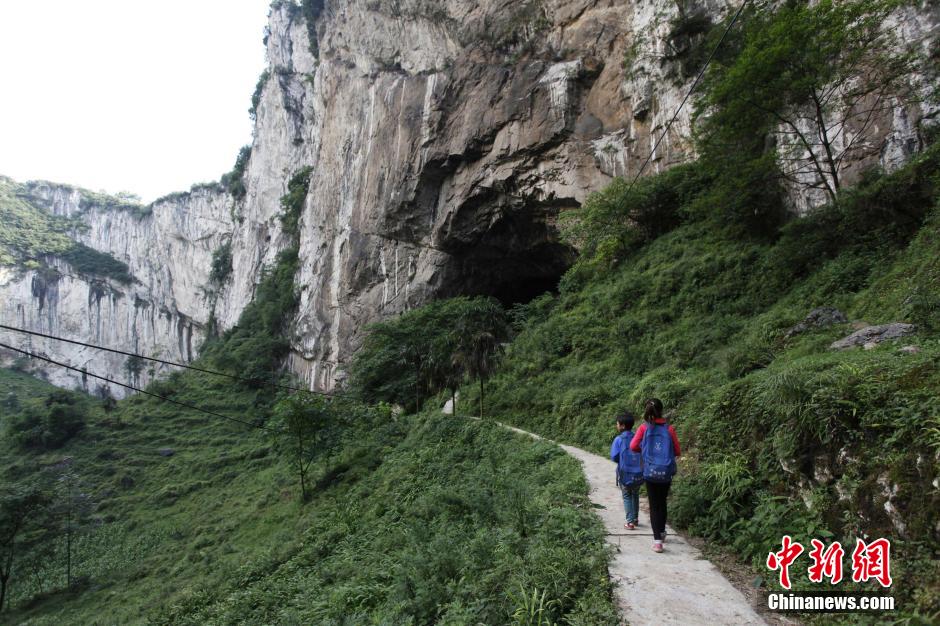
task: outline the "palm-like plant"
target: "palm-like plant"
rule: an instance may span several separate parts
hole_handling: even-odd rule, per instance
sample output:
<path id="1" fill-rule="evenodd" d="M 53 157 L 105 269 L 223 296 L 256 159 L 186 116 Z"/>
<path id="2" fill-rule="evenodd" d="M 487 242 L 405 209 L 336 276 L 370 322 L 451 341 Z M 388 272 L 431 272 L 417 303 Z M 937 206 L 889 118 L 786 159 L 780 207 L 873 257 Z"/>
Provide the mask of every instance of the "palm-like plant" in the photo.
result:
<path id="1" fill-rule="evenodd" d="M 485 382 L 495 369 L 503 350 L 503 345 L 510 337 L 510 325 L 505 311 L 494 298 L 481 298 L 467 301 L 464 309 L 458 318 L 452 335 L 455 348 L 453 361 L 461 371 L 480 382 L 480 417 L 484 418 L 484 402 Z"/>

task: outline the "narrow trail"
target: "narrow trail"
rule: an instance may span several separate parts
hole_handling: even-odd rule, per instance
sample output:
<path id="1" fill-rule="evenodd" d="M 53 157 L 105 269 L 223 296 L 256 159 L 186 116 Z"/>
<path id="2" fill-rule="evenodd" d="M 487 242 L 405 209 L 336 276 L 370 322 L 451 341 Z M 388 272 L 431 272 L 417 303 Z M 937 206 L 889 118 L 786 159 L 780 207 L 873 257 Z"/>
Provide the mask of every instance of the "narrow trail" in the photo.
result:
<path id="1" fill-rule="evenodd" d="M 633 532 L 624 528 L 624 513 L 621 493 L 614 481 L 614 464 L 607 459 L 573 446 L 557 444 L 581 463 L 590 488 L 589 499 L 599 507 L 597 511 L 607 530 L 607 540 L 614 548 L 614 556 L 609 565 L 610 578 L 615 584 L 614 591 L 619 610 L 625 621 L 632 625 L 655 624 L 706 624 L 710 626 L 752 624 L 765 624 L 764 620 L 754 611 L 743 594 L 735 588 L 701 552 L 668 527 L 664 553 L 653 553 L 647 500 L 641 496 L 640 526 Z M 504 424 L 508 429 L 537 438 L 542 437 Z"/>

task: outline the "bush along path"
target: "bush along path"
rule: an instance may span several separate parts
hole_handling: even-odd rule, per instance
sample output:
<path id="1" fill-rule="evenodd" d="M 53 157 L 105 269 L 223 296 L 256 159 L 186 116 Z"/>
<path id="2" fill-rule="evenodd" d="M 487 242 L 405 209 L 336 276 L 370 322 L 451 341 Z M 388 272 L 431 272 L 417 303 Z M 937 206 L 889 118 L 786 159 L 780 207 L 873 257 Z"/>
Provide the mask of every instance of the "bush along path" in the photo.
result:
<path id="1" fill-rule="evenodd" d="M 581 463 L 590 488 L 589 496 L 606 528 L 608 541 L 614 551 L 609 567 L 610 578 L 615 584 L 616 602 L 625 622 L 632 624 L 698 624 L 721 625 L 766 624 L 752 608 L 743 594 L 735 588 L 702 553 L 668 527 L 664 553 L 653 553 L 648 507 L 645 497 L 641 497 L 640 527 L 632 531 L 624 528 L 624 514 L 621 493 L 614 480 L 614 465 L 610 460 L 571 445 L 557 444 Z M 509 426 L 505 428 L 541 439 L 538 435 Z"/>

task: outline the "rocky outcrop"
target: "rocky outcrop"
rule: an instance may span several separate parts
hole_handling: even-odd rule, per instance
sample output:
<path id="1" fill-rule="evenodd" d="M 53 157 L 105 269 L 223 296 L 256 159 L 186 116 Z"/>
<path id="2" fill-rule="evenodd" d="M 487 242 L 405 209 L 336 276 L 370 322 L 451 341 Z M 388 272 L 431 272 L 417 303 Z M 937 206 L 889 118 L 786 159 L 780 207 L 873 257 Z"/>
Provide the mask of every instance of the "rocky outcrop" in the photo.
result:
<path id="1" fill-rule="evenodd" d="M 814 309 L 800 322 L 792 327 L 784 334 L 784 338 L 788 339 L 812 329 L 828 327 L 837 324 L 847 323 L 849 321 L 844 314 L 836 308 L 829 306 L 823 306 Z"/>
<path id="2" fill-rule="evenodd" d="M 576 207 L 614 176 L 633 173 L 681 98 L 682 81 L 667 80 L 669 65 L 660 58 L 675 6 L 612 2 L 425 2 L 414 0 L 329 3 L 315 27 L 320 58 L 307 58 L 306 28 L 290 27 L 291 64 L 285 63 L 282 28 L 297 21 L 288 7 L 275 12 L 269 44 L 278 50 L 282 80 L 307 70 L 306 95 L 291 108 L 303 113 L 302 138 L 314 170 L 301 235 L 301 305 L 295 328 L 293 368 L 314 387 L 329 388 L 342 377 L 341 366 L 356 349 L 364 325 L 439 296 L 460 293 L 489 293 L 507 300 L 524 299 L 551 287 L 572 260 L 572 252 L 558 242 L 555 221 L 560 211 Z M 687 158 L 689 145 L 681 130 L 689 126 L 685 115 L 651 163 L 652 172 Z M 634 74 L 624 62 L 642 32 L 646 64 Z M 635 100 L 633 83 L 643 84 L 649 98 Z M 269 83 L 274 91 L 284 93 L 279 83 Z"/>
<path id="3" fill-rule="evenodd" d="M 556 281 L 573 257 L 557 239 L 555 221 L 560 211 L 576 207 L 615 176 L 633 176 L 682 99 L 697 68 L 687 67 L 709 24 L 720 21 L 728 9 L 724 2 L 544 1 L 454 0 L 430 3 L 423 0 L 365 0 L 326 4 L 314 28 L 319 58 L 310 58 L 307 31 L 296 12 L 285 6 L 274 12 L 269 42 L 276 81 L 269 81 L 258 119 L 271 115 L 267 107 L 288 97 L 291 111 L 304 118 L 286 128 L 299 128 L 304 161 L 314 172 L 302 221 L 300 286 L 301 304 L 295 327 L 293 368 L 314 387 L 329 388 L 342 377 L 341 366 L 356 349 L 364 325 L 432 298 L 457 293 L 490 293 L 509 301 L 535 295 Z M 648 172 L 657 171 L 690 157 L 689 116 L 692 107 L 685 107 L 653 157 Z M 905 122 L 879 121 L 879 140 L 888 145 L 911 143 L 913 111 Z M 291 100 L 284 82 L 304 88 Z M 922 36 L 935 22 L 920 20 L 917 35 Z"/>
<path id="4" fill-rule="evenodd" d="M 31 183 L 22 187 L 22 198 L 58 216 L 74 218 L 82 226 L 69 233 L 73 239 L 127 264 L 134 281 L 128 284 L 103 276 L 82 273 L 60 258 L 48 257 L 43 268 L 0 267 L 0 320 L 9 325 L 130 352 L 144 353 L 168 360 L 185 362 L 194 358 L 212 312 L 213 294 L 207 291 L 212 252 L 226 240 L 232 229 L 231 198 L 218 191 L 204 190 L 157 202 L 149 207 L 135 207 L 73 187 L 43 183 Z M 148 363 L 138 367 L 128 366 L 127 357 L 37 337 L 4 332 L 4 342 L 128 384 L 143 385 L 163 370 Z M 40 371 L 48 380 L 60 386 L 81 388 L 90 392 L 125 396 L 127 389 L 35 360 L 21 365 Z M 8 364 L 13 355 L 2 355 Z"/>
<path id="5" fill-rule="evenodd" d="M 912 334 L 915 330 L 915 325 L 904 323 L 892 323 L 882 325 L 868 326 L 859 330 L 844 338 L 836 341 L 830 345 L 830 349 L 841 350 L 859 346 L 863 346 L 868 349 L 888 340 L 900 338 Z"/>

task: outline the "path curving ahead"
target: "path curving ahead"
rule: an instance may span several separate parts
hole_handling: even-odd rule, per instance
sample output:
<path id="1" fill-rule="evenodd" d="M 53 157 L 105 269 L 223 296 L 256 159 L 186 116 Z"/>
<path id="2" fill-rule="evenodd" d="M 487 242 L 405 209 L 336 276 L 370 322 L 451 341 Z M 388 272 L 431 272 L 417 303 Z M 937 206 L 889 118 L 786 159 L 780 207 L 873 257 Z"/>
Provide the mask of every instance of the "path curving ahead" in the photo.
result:
<path id="1" fill-rule="evenodd" d="M 597 512 L 607 529 L 607 539 L 614 549 L 614 555 L 609 565 L 610 578 L 615 584 L 614 591 L 619 610 L 625 621 L 634 626 L 647 624 L 722 625 L 765 624 L 764 620 L 753 610 L 744 595 L 733 586 L 702 553 L 668 527 L 664 553 L 653 553 L 648 507 L 645 497 L 641 497 L 640 527 L 632 531 L 623 528 L 624 514 L 621 493 L 614 480 L 614 464 L 608 459 L 569 445 L 557 444 L 569 454 L 581 462 L 590 488 L 589 498 L 598 508 Z M 511 430 L 537 438 L 533 433 L 507 426 Z"/>

